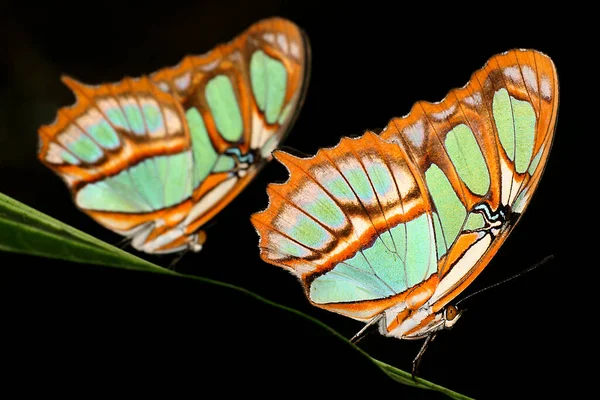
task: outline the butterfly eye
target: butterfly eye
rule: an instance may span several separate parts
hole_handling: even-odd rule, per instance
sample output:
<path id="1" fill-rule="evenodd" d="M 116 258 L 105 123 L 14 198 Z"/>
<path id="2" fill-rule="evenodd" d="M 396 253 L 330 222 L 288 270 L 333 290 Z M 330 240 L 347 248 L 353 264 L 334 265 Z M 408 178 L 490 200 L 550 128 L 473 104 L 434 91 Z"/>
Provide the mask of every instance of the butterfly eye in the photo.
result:
<path id="1" fill-rule="evenodd" d="M 458 313 L 458 311 L 456 307 L 451 305 L 446 308 L 446 319 L 447 321 L 451 321 L 455 319 L 457 317 Z"/>
<path id="2" fill-rule="evenodd" d="M 202 246 L 206 242 L 207 236 L 205 231 L 201 230 L 197 232 L 197 244 L 198 244 Z"/>
<path id="3" fill-rule="evenodd" d="M 206 241 L 207 237 L 206 232 L 202 230 L 201 230 L 196 233 L 196 234 L 192 236 L 192 239 L 188 246 L 189 246 L 189 250 L 193 251 L 194 252 L 199 252 L 202 250 L 203 246 Z"/>

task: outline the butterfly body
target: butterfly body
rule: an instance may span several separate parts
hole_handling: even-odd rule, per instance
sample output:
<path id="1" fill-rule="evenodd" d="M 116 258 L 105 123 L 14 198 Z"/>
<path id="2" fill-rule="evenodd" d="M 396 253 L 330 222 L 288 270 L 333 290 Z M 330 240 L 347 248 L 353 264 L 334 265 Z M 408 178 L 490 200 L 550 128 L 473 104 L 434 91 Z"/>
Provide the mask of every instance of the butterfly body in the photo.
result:
<path id="1" fill-rule="evenodd" d="M 439 103 L 417 102 L 405 117 L 392 119 L 380 133 L 368 132 L 356 139 L 343 138 L 334 148 L 320 149 L 314 157 L 299 158 L 278 150 L 274 155 L 289 170 L 289 181 L 268 185 L 269 207 L 251 217 L 260 238 L 261 256 L 265 261 L 283 267 L 298 277 L 310 302 L 314 305 L 370 324 L 377 323 L 381 334 L 402 339 L 422 339 L 452 326 L 462 314 L 450 303 L 481 273 L 519 220 L 540 180 L 552 143 L 558 106 L 558 83 L 554 65 L 548 57 L 534 50 L 513 50 L 493 57 L 463 88 L 453 90 Z"/>
<path id="2" fill-rule="evenodd" d="M 67 77 L 62 79 L 78 98 L 74 106 L 61 109 L 54 123 L 39 129 L 40 143 L 39 158 L 66 182 L 78 207 L 104 226 L 131 239 L 133 248 L 149 253 L 170 253 L 185 250 L 200 251 L 207 235 L 199 229 L 238 195 L 271 157 L 270 153 L 287 134 L 303 101 L 308 78 L 309 50 L 306 36 L 290 21 L 274 18 L 258 22 L 228 44 L 220 45 L 205 55 L 185 57 L 179 64 L 140 78 L 126 78 L 119 82 L 94 86 L 85 85 Z"/>

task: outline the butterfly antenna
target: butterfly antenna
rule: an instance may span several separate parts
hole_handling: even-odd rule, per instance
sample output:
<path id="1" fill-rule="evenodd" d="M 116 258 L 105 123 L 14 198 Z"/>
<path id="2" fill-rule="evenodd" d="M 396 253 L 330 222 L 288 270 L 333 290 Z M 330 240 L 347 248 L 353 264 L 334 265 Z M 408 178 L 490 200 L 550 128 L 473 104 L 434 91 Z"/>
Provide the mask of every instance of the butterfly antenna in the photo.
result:
<path id="1" fill-rule="evenodd" d="M 538 268 L 555 258 L 554 255 L 549 255 L 540 261 L 526 269 L 516 274 L 501 281 L 491 285 L 483 288 L 475 292 L 470 294 L 459 301 L 454 305 L 456 306 L 473 296 L 481 293 L 490 289 L 498 286 L 502 284 L 506 283 Z"/>
<path id="2" fill-rule="evenodd" d="M 204 225 L 202 226 L 202 230 L 207 231 L 205 230 L 212 228 L 210 227 L 216 226 L 219 222 L 217 217 L 214 217 Z"/>
<path id="3" fill-rule="evenodd" d="M 368 332 L 366 331 L 383 318 L 384 314 L 383 313 L 373 318 L 358 332 L 352 337 L 349 341 L 354 344 L 358 343 L 361 339 L 365 337 Z"/>

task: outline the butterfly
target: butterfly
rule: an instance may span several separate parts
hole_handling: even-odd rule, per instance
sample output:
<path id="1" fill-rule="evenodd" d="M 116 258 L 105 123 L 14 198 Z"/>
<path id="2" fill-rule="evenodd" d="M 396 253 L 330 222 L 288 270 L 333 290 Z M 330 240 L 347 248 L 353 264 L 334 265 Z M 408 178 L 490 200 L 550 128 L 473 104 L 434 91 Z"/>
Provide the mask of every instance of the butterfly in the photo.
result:
<path id="1" fill-rule="evenodd" d="M 76 206 L 103 226 L 130 239 L 134 249 L 153 254 L 163 254 L 190 250 L 196 252 L 202 249 L 207 234 L 199 229 L 234 199 L 272 157 L 271 153 L 288 133 L 302 105 L 309 79 L 310 47 L 306 34 L 292 22 L 279 18 L 258 21 L 229 43 L 219 45 L 204 55 L 187 56 L 177 65 L 137 78 L 126 77 L 119 82 L 90 86 L 65 76 L 61 79 L 76 95 L 76 104 L 60 109 L 54 122 L 39 129 L 39 160 L 61 177 L 70 190 Z"/>
<path id="2" fill-rule="evenodd" d="M 269 203 L 266 209 L 250 216 L 259 237 L 260 256 L 264 261 L 284 268 L 298 277 L 309 300 L 313 305 L 366 323 L 365 327 L 376 326 L 382 335 L 403 339 L 426 339 L 413 364 L 413 377 L 424 349 L 437 333 L 454 325 L 463 313 L 452 302 L 485 268 L 517 223 L 529 203 L 542 175 L 553 141 L 558 108 L 558 82 L 555 66 L 549 57 L 539 51 L 517 49 L 493 56 L 483 68 L 475 72 L 464 87 L 452 90 L 438 103 L 416 102 L 407 116 L 391 119 L 379 134 L 368 131 L 358 138 L 345 137 L 334 147 L 319 150 L 313 157 L 298 157 L 278 149 L 273 154 L 289 171 L 289 179 L 281 184 L 270 183 L 267 188 Z"/>

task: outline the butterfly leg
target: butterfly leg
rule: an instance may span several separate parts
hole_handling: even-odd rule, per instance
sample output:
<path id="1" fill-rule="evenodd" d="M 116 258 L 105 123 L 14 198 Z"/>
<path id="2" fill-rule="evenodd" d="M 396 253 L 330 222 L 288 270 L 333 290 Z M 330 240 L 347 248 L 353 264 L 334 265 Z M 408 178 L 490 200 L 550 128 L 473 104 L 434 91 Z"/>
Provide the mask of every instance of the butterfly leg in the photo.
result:
<path id="1" fill-rule="evenodd" d="M 365 333 L 369 328 L 378 322 L 383 318 L 384 314 L 380 314 L 370 320 L 363 328 L 352 337 L 349 341 L 354 344 L 358 343 L 366 334 Z"/>
<path id="2" fill-rule="evenodd" d="M 185 249 L 180 251 L 176 256 L 170 263 L 168 267 L 170 270 L 174 270 L 176 265 L 190 249 L 191 248 L 187 247 Z"/>
<path id="3" fill-rule="evenodd" d="M 421 360 L 429 344 L 434 340 L 437 335 L 437 331 L 427 336 L 420 350 L 415 358 L 412 363 L 412 376 L 413 380 L 415 380 Z"/>
<path id="4" fill-rule="evenodd" d="M 115 244 L 118 247 L 122 249 L 124 249 L 131 245 L 131 242 L 132 238 L 127 236 L 125 237 Z"/>

